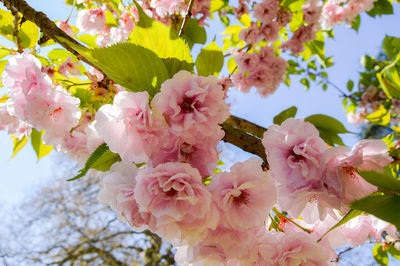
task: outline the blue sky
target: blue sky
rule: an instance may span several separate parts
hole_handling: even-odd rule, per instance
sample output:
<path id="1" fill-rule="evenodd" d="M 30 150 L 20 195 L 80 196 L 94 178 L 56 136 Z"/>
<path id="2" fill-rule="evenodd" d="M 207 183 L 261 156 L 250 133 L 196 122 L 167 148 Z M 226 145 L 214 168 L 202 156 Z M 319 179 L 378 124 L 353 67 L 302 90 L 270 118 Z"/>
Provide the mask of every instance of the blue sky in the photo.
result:
<path id="1" fill-rule="evenodd" d="M 267 127 L 271 124 L 273 117 L 281 111 L 293 105 L 298 107 L 298 117 L 305 117 L 312 114 L 320 113 L 332 116 L 340 120 L 352 131 L 357 131 L 356 127 L 347 124 L 346 116 L 342 106 L 342 100 L 337 91 L 329 87 L 327 92 L 318 87 L 313 87 L 307 92 L 300 83 L 293 82 L 291 87 L 282 86 L 272 95 L 267 98 L 261 98 L 253 92 L 246 94 L 236 91 L 231 91 L 232 113 L 237 116 L 245 118 L 262 126 Z M 395 15 L 373 19 L 362 14 L 362 22 L 359 33 L 342 25 L 335 27 L 335 39 L 328 39 L 326 45 L 326 54 L 334 57 L 334 66 L 329 69 L 329 79 L 340 87 L 345 88 L 348 79 L 357 80 L 358 72 L 362 70 L 360 63 L 361 56 L 366 54 L 376 55 L 380 49 L 382 41 L 385 35 L 400 36 L 398 25 L 400 20 L 400 10 L 399 5 L 395 5 Z M 0 167 L 1 171 L 0 182 L 0 204 L 7 204 L 14 203 L 22 199 L 25 194 L 30 193 L 35 186 L 42 181 L 51 182 L 52 175 L 57 169 L 52 163 L 52 155 L 48 156 L 37 162 L 33 151 L 29 144 L 13 159 L 9 160 L 12 153 L 12 140 L 4 132 L 0 132 Z M 66 20 L 71 8 L 65 6 L 61 0 L 44 1 L 40 0 L 28 0 L 27 2 L 36 9 L 43 11 L 53 20 Z M 344 136 L 345 143 L 350 146 L 357 140 L 353 135 Z M 213 28 L 214 33 L 208 37 L 212 37 L 219 31 L 219 26 Z M 0 94 L 5 94 L 5 89 L 0 87 Z M 76 14 L 70 19 L 75 22 Z"/>

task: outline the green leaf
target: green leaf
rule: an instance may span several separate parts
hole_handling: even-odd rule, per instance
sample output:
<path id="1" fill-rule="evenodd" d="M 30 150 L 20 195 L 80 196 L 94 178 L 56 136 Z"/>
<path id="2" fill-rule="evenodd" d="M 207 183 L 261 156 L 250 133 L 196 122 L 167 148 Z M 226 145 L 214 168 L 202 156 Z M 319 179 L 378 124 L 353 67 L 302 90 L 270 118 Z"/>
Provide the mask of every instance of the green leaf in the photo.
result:
<path id="1" fill-rule="evenodd" d="M 85 166 L 83 169 L 79 170 L 79 174 L 72 178 L 67 180 L 67 181 L 71 181 L 76 180 L 86 175 L 87 173 L 90 169 L 94 169 L 102 171 L 108 171 L 112 164 L 121 160 L 121 159 L 118 154 L 113 153 L 109 150 L 108 146 L 104 143 L 103 143 L 92 153 L 87 161 L 86 160 Z"/>
<path id="2" fill-rule="evenodd" d="M 396 226 L 399 231 L 400 227 L 400 196 L 396 195 L 389 195 L 379 192 L 377 192 L 355 201 L 351 203 L 350 207 L 355 209 L 369 213 Z"/>
<path id="3" fill-rule="evenodd" d="M 368 182 L 386 191 L 391 191 L 400 194 L 400 180 L 393 176 L 392 172 L 389 168 L 385 167 L 385 171 L 384 173 L 380 173 L 373 171 L 357 171 L 358 174 L 362 177 Z"/>
<path id="4" fill-rule="evenodd" d="M 380 125 L 385 126 L 389 125 L 390 121 L 390 112 L 382 105 L 381 105 L 378 110 L 372 113 L 365 116 L 366 119 L 373 123 Z"/>
<path id="5" fill-rule="evenodd" d="M 354 87 L 354 82 L 352 80 L 348 80 L 347 84 L 347 88 L 350 93 L 353 89 Z"/>
<path id="6" fill-rule="evenodd" d="M 105 17 L 106 21 L 105 24 L 108 26 L 113 27 L 117 27 L 118 25 L 118 20 L 116 19 L 111 11 L 107 10 L 105 13 Z"/>
<path id="7" fill-rule="evenodd" d="M 96 36 L 91 35 L 87 34 L 84 34 L 77 36 L 77 39 L 82 42 L 86 44 L 90 48 L 95 48 L 97 47 L 96 40 Z"/>
<path id="8" fill-rule="evenodd" d="M 386 14 L 393 14 L 393 7 L 390 1 L 386 0 L 379 0 L 374 2 L 374 7 L 370 10 L 367 12 L 369 16 L 374 17 L 378 15 L 379 16 Z"/>
<path id="9" fill-rule="evenodd" d="M 129 90 L 135 92 L 144 91 L 148 91 L 151 97 L 153 96 L 158 92 L 161 85 L 168 77 L 168 72 L 162 60 L 154 53 L 148 49 L 131 43 L 120 43 L 104 48 L 88 49 L 79 47 L 79 52 L 117 83 L 125 87 Z"/>
<path id="10" fill-rule="evenodd" d="M 222 51 L 215 42 L 211 42 L 209 45 L 202 49 L 196 60 L 196 67 L 198 74 L 202 76 L 206 76 L 213 75 L 218 76 L 222 68 L 224 61 L 224 57 Z"/>
<path id="11" fill-rule="evenodd" d="M 391 256 L 392 255 L 395 258 L 399 260 L 400 260 L 400 250 L 398 250 L 392 246 L 388 246 L 388 250 L 387 250 Z"/>
<path id="12" fill-rule="evenodd" d="M 46 145 L 42 143 L 42 136 L 44 132 L 45 131 L 40 132 L 33 128 L 32 130 L 31 137 L 31 143 L 34 150 L 37 156 L 38 160 L 38 161 L 43 157 L 47 155 L 52 151 L 53 147 L 52 145 Z"/>
<path id="13" fill-rule="evenodd" d="M 342 225 L 346 223 L 352 219 L 362 214 L 362 211 L 351 209 L 339 222 L 332 227 L 323 235 L 322 235 L 318 241 L 318 242 L 322 240 L 322 238 L 328 234 L 328 233 Z"/>
<path id="14" fill-rule="evenodd" d="M 210 11 L 211 14 L 223 8 L 225 5 L 224 1 L 220 0 L 211 0 Z"/>
<path id="15" fill-rule="evenodd" d="M 128 42 L 136 44 L 153 51 L 156 55 L 162 59 L 168 59 L 170 60 L 163 60 L 168 72 L 170 78 L 176 73 L 181 70 L 193 71 L 193 60 L 190 54 L 190 49 L 183 39 L 179 37 L 173 28 L 165 25 L 158 21 L 152 19 L 145 14 L 143 10 L 137 2 L 134 2 L 139 12 L 139 20 L 136 24 L 136 26 L 131 33 L 129 37 Z"/>
<path id="16" fill-rule="evenodd" d="M 77 61 L 76 57 L 70 52 L 64 49 L 52 49 L 47 55 L 47 57 L 58 65 L 62 64 L 63 63 L 67 60 L 68 57 L 70 57 L 76 61 Z"/>
<path id="17" fill-rule="evenodd" d="M 290 107 L 281 112 L 273 118 L 273 123 L 279 125 L 280 125 L 287 119 L 291 117 L 295 117 L 296 113 L 297 115 L 297 110 L 298 110 L 296 106 L 291 106 L 293 107 Z"/>
<path id="18" fill-rule="evenodd" d="M 28 141 L 29 138 L 28 138 L 24 136 L 23 138 L 19 139 L 12 135 L 13 141 L 13 154 L 11 158 L 9 159 L 11 159 L 16 156 L 17 153 L 25 146 Z"/>
<path id="19" fill-rule="evenodd" d="M 13 33 L 14 27 L 13 22 L 14 18 L 11 12 L 4 10 L 0 9 L 0 34 L 2 35 L 11 41 L 13 41 Z"/>
<path id="20" fill-rule="evenodd" d="M 303 77 L 300 81 L 300 83 L 304 85 L 306 89 L 309 89 L 310 87 L 310 83 L 308 79 L 304 78 Z"/>
<path id="21" fill-rule="evenodd" d="M 361 19 L 360 15 L 357 15 L 353 20 L 351 24 L 351 28 L 355 30 L 357 33 L 358 31 L 361 23 Z"/>
<path id="22" fill-rule="evenodd" d="M 375 260 L 378 264 L 383 266 L 388 265 L 389 261 L 389 260 L 388 256 L 387 251 L 383 250 L 383 248 L 381 244 L 376 244 L 372 250 L 373 256 Z"/>
<path id="23" fill-rule="evenodd" d="M 26 22 L 23 22 L 19 30 L 19 31 L 18 35 L 21 40 L 21 45 L 25 48 L 34 48 L 38 40 L 39 36 L 39 30 L 35 23 L 28 21 L 24 21 Z"/>
<path id="24" fill-rule="evenodd" d="M 398 38 L 386 35 L 382 43 L 382 47 L 384 51 L 389 58 L 394 58 L 400 51 L 400 38 Z"/>
<path id="25" fill-rule="evenodd" d="M 201 44 L 205 44 L 207 40 L 207 38 L 206 31 L 204 27 L 199 26 L 195 19 L 190 19 L 185 30 L 183 37 L 185 39 L 189 46 L 189 48 L 192 48 L 195 43 Z"/>
<path id="26" fill-rule="evenodd" d="M 342 140 L 341 139 L 338 135 L 338 134 L 345 133 L 352 133 L 346 129 L 341 122 L 329 116 L 320 114 L 316 114 L 318 115 L 312 115 L 304 119 L 306 121 L 311 123 L 318 129 L 320 133 L 320 137 L 327 143 L 332 146 L 335 144 L 344 145 Z"/>

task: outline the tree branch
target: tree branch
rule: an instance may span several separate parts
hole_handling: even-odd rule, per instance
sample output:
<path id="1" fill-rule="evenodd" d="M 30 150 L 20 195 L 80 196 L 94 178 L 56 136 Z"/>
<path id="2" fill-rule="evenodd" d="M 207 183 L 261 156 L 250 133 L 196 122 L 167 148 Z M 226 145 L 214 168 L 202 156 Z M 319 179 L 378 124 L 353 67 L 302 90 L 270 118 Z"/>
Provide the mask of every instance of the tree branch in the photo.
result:
<path id="1" fill-rule="evenodd" d="M 194 1 L 195 0 L 190 0 L 186 13 L 186 14 L 182 23 L 181 28 L 179 32 L 179 37 L 182 37 L 189 21 L 192 14 L 191 11 L 193 7 Z"/>
<path id="2" fill-rule="evenodd" d="M 243 150 L 258 156 L 263 159 L 264 163 L 263 168 L 268 168 L 268 164 L 265 152 L 265 150 L 260 138 L 254 136 L 240 129 L 229 123 L 229 119 L 221 125 L 225 132 L 225 136 L 222 140 L 230 143 L 242 149 Z"/>
<path id="3" fill-rule="evenodd" d="M 21 53 L 23 52 L 23 48 L 21 44 L 21 40 L 19 37 L 19 30 L 20 16 L 18 12 L 14 9 L 10 11 L 12 12 L 12 14 L 14 17 L 14 22 L 13 20 L 14 25 L 13 36 L 14 42 L 15 42 L 17 46 L 17 50 L 20 54 Z"/>

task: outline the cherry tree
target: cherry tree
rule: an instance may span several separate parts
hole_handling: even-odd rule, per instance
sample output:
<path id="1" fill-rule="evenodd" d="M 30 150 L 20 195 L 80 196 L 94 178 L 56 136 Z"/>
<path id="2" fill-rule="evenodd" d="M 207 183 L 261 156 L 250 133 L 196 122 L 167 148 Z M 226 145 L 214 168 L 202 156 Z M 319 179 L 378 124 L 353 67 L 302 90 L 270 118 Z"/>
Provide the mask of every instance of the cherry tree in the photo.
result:
<path id="1" fill-rule="evenodd" d="M 334 36 L 333 27 L 342 23 L 357 31 L 361 24 L 360 13 L 366 12 L 372 17 L 393 13 L 393 2 L 386 0 L 300 0 L 229 1 L 215 0 L 88 1 L 84 0 L 66 1 L 78 14 L 76 21 L 52 21 L 43 13 L 35 10 L 23 0 L 1 0 L 8 10 L 0 10 L 0 33 L 14 43 L 11 47 L 1 46 L 2 70 L 1 81 L 7 92 L 0 100 L 0 129 L 7 131 L 14 140 L 14 155 L 30 141 L 39 159 L 54 150 L 65 153 L 83 167 L 69 182 L 84 182 L 88 172 L 104 171 L 97 200 L 109 205 L 117 214 L 120 221 L 128 224 L 137 231 L 148 230 L 171 242 L 177 249 L 175 260 L 182 265 L 327 265 L 337 262 L 339 258 L 334 249 L 346 244 L 352 246 L 363 245 L 368 239 L 377 243 L 373 250 L 377 263 L 388 264 L 388 252 L 399 259 L 400 249 L 398 230 L 400 226 L 399 136 L 400 92 L 400 39 L 394 36 L 384 38 L 382 56 L 375 58 L 365 55 L 357 87 L 350 79 L 345 92 L 340 90 L 349 119 L 352 123 L 373 123 L 391 129 L 382 139 L 364 139 L 349 148 L 345 146 L 339 134 L 351 133 L 337 119 L 321 114 L 296 119 L 297 107 L 277 111 L 272 125 L 263 127 L 231 114 L 227 97 L 230 90 L 256 90 L 260 97 L 269 97 L 282 83 L 291 86 L 291 80 L 300 76 L 300 82 L 307 88 L 315 82 L 325 90 L 332 85 L 326 70 L 333 65 L 333 59 L 325 55 L 325 40 Z M 221 141 L 228 142 L 254 155 L 251 159 L 233 164 L 229 171 L 221 171 L 217 144 Z M 214 40 L 206 45 L 206 28 L 218 19 L 224 26 L 222 48 Z M 40 53 L 40 47 L 48 47 L 48 54 Z"/>

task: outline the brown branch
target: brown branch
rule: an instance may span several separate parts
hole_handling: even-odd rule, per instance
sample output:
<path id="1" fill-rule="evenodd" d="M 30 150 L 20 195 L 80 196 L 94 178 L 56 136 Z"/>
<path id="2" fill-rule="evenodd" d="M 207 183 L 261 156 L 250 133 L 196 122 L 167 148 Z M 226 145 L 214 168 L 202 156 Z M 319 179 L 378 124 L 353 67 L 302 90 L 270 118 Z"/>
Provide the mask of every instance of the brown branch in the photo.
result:
<path id="1" fill-rule="evenodd" d="M 17 46 L 17 50 L 20 54 L 21 53 L 23 52 L 23 48 L 21 44 L 21 40 L 19 37 L 19 30 L 20 16 L 18 12 L 14 9 L 11 10 L 13 17 L 14 15 L 14 22 L 13 20 L 14 25 L 13 36 L 14 42 L 15 42 Z"/>
<path id="2" fill-rule="evenodd" d="M 75 55 L 78 59 L 83 61 L 88 64 L 96 68 L 97 67 L 93 64 L 63 40 L 64 38 L 75 45 L 80 46 L 84 48 L 79 42 L 72 38 L 63 31 L 52 21 L 42 12 L 37 11 L 31 7 L 23 0 L 0 0 L 7 8 L 13 12 L 17 11 L 22 13 L 24 19 L 30 20 L 34 23 L 40 28 L 43 33 L 61 45 L 66 49 Z"/>
<path id="3" fill-rule="evenodd" d="M 267 129 L 264 128 L 246 120 L 232 115 L 224 122 L 234 127 L 251 134 L 252 135 L 258 138 L 262 139 L 264 134 L 264 133 Z"/>
<path id="4" fill-rule="evenodd" d="M 192 10 L 194 2 L 194 0 L 190 0 L 186 13 L 186 14 L 182 23 L 181 28 L 179 32 L 179 37 L 182 37 L 189 21 L 192 14 L 191 10 Z"/>
<path id="5" fill-rule="evenodd" d="M 233 126 L 227 122 L 224 122 L 222 125 L 223 130 L 225 131 L 225 135 L 222 140 L 230 143 L 242 149 L 243 150 L 258 156 L 263 159 L 264 163 L 263 167 L 268 169 L 268 163 L 266 157 L 265 150 L 260 138 L 256 137 Z"/>

